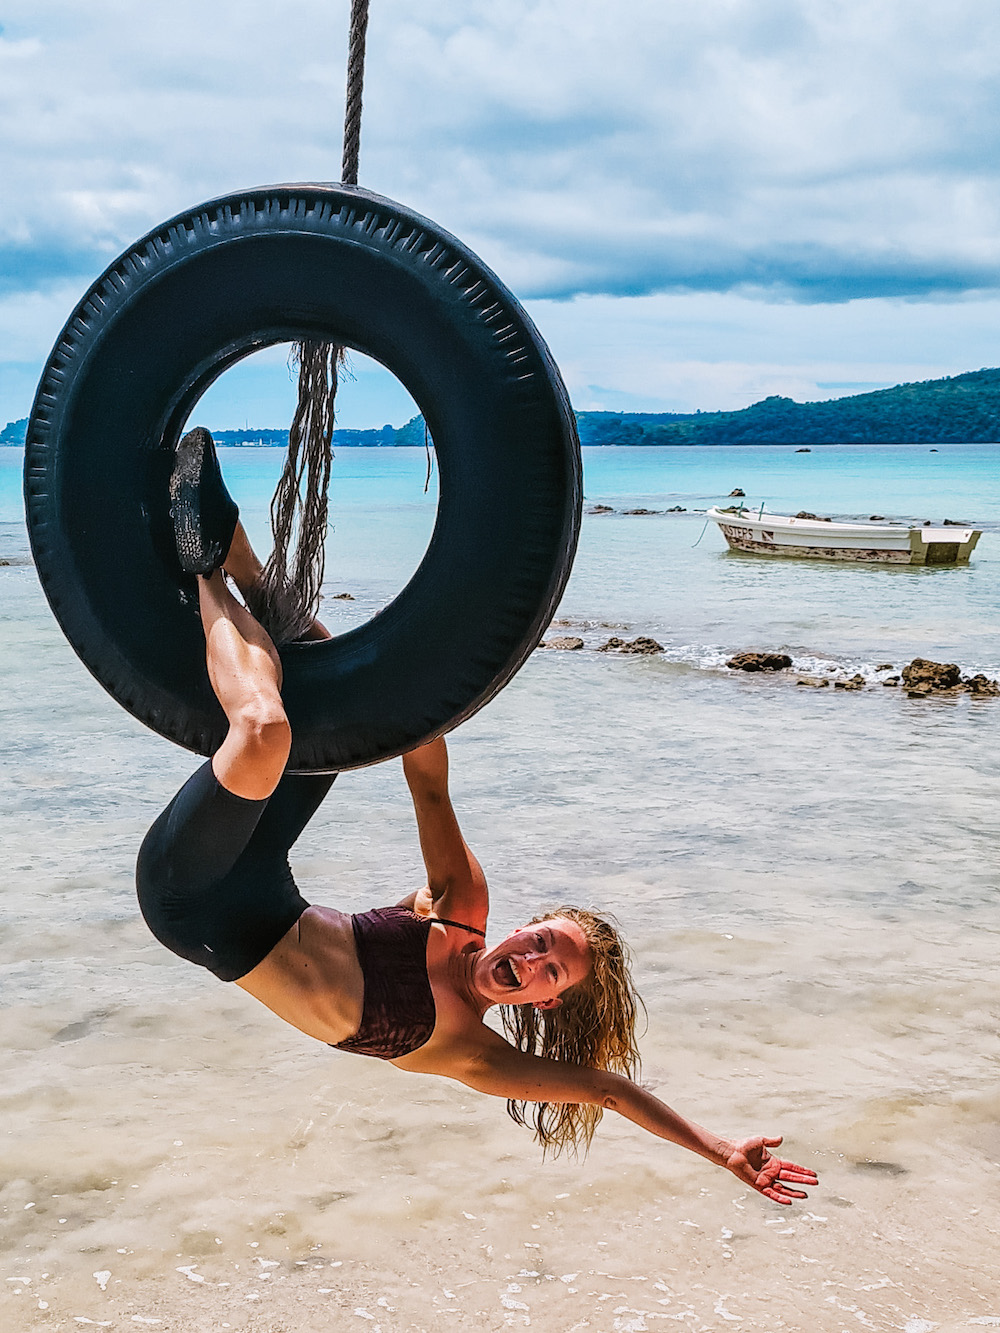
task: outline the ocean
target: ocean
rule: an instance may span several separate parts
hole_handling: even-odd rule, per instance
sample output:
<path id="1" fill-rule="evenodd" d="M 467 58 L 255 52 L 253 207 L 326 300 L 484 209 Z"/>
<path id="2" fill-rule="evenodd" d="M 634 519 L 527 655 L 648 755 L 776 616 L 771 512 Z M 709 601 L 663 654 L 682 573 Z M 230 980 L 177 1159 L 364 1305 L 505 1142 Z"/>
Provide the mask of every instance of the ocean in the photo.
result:
<path id="1" fill-rule="evenodd" d="M 134 905 L 133 859 L 145 829 L 198 761 L 138 725 L 99 688 L 62 639 L 30 564 L 20 501 L 21 449 L 0 449 L 0 659 L 4 688 L 0 1004 L 0 1327 L 13 1330 L 146 1327 L 170 1333 L 543 1329 L 547 1333 L 739 1329 L 927 1333 L 1000 1327 L 1000 1099 L 998 699 L 911 698 L 878 682 L 917 655 L 1000 677 L 1000 473 L 997 446 L 899 446 L 586 449 L 585 509 L 607 504 L 615 513 L 585 515 L 579 553 L 553 635 L 582 637 L 582 651 L 537 650 L 504 693 L 450 738 L 454 805 L 491 882 L 491 941 L 539 910 L 566 901 L 613 911 L 630 941 L 647 1013 L 642 1081 L 681 1112 L 723 1134 L 784 1133 L 783 1153 L 821 1174 L 808 1201 L 781 1210 L 706 1163 L 608 1115 L 586 1160 L 546 1160 L 495 1100 L 322 1047 L 282 1024 L 243 993 L 175 959 L 149 937 Z M 335 632 L 370 616 L 404 585 L 429 541 L 437 498 L 420 449 L 342 449 L 335 458 L 323 617 Z M 305 897 L 351 911 L 395 901 L 423 881 L 412 815 L 397 762 L 342 776 L 296 849 L 294 866 Z M 984 533 L 968 567 L 859 567 L 732 555 L 700 512 L 737 488 L 775 512 L 971 521 Z M 221 450 L 224 471 L 256 543 L 263 545 L 277 450 Z M 724 662 L 742 648 L 789 652 L 795 670 L 767 677 L 729 671 Z M 653 636 L 666 651 L 646 658 L 596 652 L 609 637 Z M 796 686 L 800 674 L 865 677 L 858 692 Z"/>

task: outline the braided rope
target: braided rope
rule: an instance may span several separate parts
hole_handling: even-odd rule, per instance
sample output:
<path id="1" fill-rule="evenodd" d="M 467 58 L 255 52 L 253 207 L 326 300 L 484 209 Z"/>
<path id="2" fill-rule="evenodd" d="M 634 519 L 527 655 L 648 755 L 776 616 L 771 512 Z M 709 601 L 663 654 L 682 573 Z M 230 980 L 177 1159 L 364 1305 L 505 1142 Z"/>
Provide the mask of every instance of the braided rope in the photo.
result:
<path id="1" fill-rule="evenodd" d="M 352 0 L 343 145 L 342 172 L 342 183 L 357 186 L 358 178 L 365 52 L 368 18 L 369 0 Z"/>
<path id="2" fill-rule="evenodd" d="M 274 547 L 255 585 L 245 592 L 249 609 L 278 645 L 298 639 L 308 630 L 318 611 L 325 564 L 324 544 L 328 521 L 328 490 L 333 452 L 334 408 L 339 368 L 345 359 L 345 349 L 329 343 L 306 341 L 295 346 L 299 369 L 297 409 L 289 432 L 289 454 L 270 507 Z M 290 562 L 288 553 L 294 538 L 296 545 Z"/>
<path id="3" fill-rule="evenodd" d="M 270 509 L 274 546 L 256 587 L 247 598 L 251 611 L 278 644 L 289 642 L 305 633 L 318 611 L 325 562 L 324 555 L 338 371 L 346 360 L 346 348 L 330 342 L 302 341 L 293 347 L 292 358 L 299 370 L 297 407 L 289 434 L 289 453 Z M 352 0 L 343 145 L 342 182 L 354 186 L 358 180 L 364 66 L 369 0 Z M 295 538 L 295 551 L 289 563 L 289 548 Z"/>

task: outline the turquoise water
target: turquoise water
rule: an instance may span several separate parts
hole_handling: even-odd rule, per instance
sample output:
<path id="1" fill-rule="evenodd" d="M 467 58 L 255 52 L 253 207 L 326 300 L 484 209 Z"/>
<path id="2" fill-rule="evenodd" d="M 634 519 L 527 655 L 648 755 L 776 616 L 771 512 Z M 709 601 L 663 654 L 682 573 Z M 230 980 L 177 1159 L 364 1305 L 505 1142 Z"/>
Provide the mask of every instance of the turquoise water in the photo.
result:
<path id="1" fill-rule="evenodd" d="M 631 939 L 649 1015 L 643 1075 L 658 1094 L 720 1132 L 784 1131 L 789 1152 L 825 1177 L 807 1208 L 780 1217 L 709 1167 L 616 1122 L 604 1126 L 587 1164 L 545 1164 L 488 1098 L 313 1047 L 238 994 L 174 960 L 150 940 L 135 912 L 131 872 L 141 836 L 193 761 L 134 722 L 92 681 L 59 635 L 29 563 L 20 507 L 20 450 L 0 453 L 0 605 L 6 797 L 0 816 L 7 879 L 0 902 L 0 1107 L 0 1245 L 32 1285 L 0 1288 L 0 1324 L 26 1329 L 83 1318 L 124 1328 L 154 1317 L 165 1330 L 362 1327 L 360 1309 L 388 1330 L 518 1327 L 640 1329 L 667 1317 L 709 1330 L 739 1319 L 744 1329 L 963 1328 L 1000 1318 L 996 1259 L 1000 1030 L 996 988 L 1000 805 L 996 800 L 999 700 L 911 700 L 878 684 L 877 665 L 924 655 L 1000 676 L 1000 477 L 995 446 L 908 448 L 587 450 L 586 506 L 687 508 L 687 514 L 585 516 L 578 559 L 559 615 L 584 651 L 537 651 L 507 689 L 450 740 L 456 807 L 490 878 L 495 932 L 565 899 L 614 909 Z M 343 450 L 336 459 L 324 615 L 335 630 L 371 615 L 407 581 L 429 539 L 436 503 L 421 450 Z M 970 520 L 985 532 L 969 566 L 949 569 L 854 567 L 734 556 L 697 512 L 738 487 L 774 511 Z M 396 900 L 420 879 L 412 819 L 397 764 L 343 776 L 295 853 L 305 896 L 350 910 Z M 855 694 L 728 672 L 726 656 L 742 648 L 781 648 L 811 672 L 865 674 L 871 686 Z M 280 458 L 273 451 L 224 450 L 223 467 L 258 543 Z M 594 651 L 610 635 L 652 634 L 667 650 L 658 658 L 616 657 Z"/>
<path id="2" fill-rule="evenodd" d="M 689 513 L 630 518 L 619 513 L 585 518 L 579 556 L 560 616 L 582 622 L 587 642 L 600 640 L 600 622 L 624 622 L 664 644 L 671 660 L 715 669 L 733 650 L 754 646 L 788 650 L 803 671 L 825 661 L 870 675 L 881 660 L 920 655 L 958 661 L 972 671 L 1000 672 L 1000 472 L 997 446 L 943 446 L 934 454 L 925 447 L 845 446 L 798 454 L 789 448 L 585 449 L 586 505 L 607 504 L 618 510 L 683 505 Z M 425 495 L 426 461 L 422 450 L 343 449 L 335 459 L 327 563 L 329 590 L 352 591 L 357 602 L 328 608 L 332 625 L 346 626 L 368 616 L 400 590 L 418 564 L 434 523 L 437 474 Z M 955 569 L 855 567 L 798 561 L 776 562 L 729 554 L 717 530 L 696 513 L 738 488 L 745 490 L 749 506 L 763 502 L 774 512 L 810 511 L 851 519 L 877 513 L 903 521 L 970 520 L 985 531 L 970 565 Z M 224 449 L 225 472 L 258 547 L 267 546 L 266 510 L 283 459 L 277 449 Z M 23 559 L 18 449 L 0 450 L 0 533 L 12 554 Z"/>

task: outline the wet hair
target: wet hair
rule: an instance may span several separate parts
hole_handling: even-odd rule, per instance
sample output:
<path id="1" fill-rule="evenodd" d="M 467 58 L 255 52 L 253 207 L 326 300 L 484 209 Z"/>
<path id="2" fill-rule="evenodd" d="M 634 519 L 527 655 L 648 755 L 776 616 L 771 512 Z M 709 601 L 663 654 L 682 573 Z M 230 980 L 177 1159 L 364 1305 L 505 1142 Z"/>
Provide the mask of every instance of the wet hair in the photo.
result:
<path id="1" fill-rule="evenodd" d="M 640 1061 L 634 1033 L 638 1012 L 643 1006 L 630 976 L 631 954 L 614 925 L 586 909 L 565 906 L 532 919 L 530 925 L 561 918 L 573 921 L 583 930 L 589 949 L 591 966 L 587 978 L 561 993 L 562 1005 L 542 1012 L 530 1004 L 500 1006 L 504 1031 L 514 1046 L 522 1051 L 555 1060 L 636 1077 Z M 603 1114 L 603 1106 L 591 1104 L 532 1102 L 509 1099 L 507 1111 L 517 1124 L 534 1126 L 535 1136 L 545 1152 L 558 1156 L 563 1150 L 586 1151 Z"/>

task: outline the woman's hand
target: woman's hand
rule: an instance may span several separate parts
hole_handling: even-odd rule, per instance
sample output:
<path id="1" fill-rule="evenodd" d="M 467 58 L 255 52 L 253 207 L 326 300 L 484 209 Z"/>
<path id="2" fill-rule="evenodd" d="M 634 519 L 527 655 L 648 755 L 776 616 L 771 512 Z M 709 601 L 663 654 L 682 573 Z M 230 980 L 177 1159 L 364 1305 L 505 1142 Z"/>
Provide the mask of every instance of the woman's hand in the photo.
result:
<path id="1" fill-rule="evenodd" d="M 772 1155 L 768 1150 L 778 1146 L 782 1141 L 781 1137 L 770 1138 L 762 1136 L 755 1136 L 729 1145 L 725 1151 L 723 1165 L 745 1183 L 775 1202 L 788 1205 L 794 1200 L 808 1197 L 804 1191 L 788 1188 L 789 1184 L 815 1186 L 819 1179 L 813 1171 Z"/>

